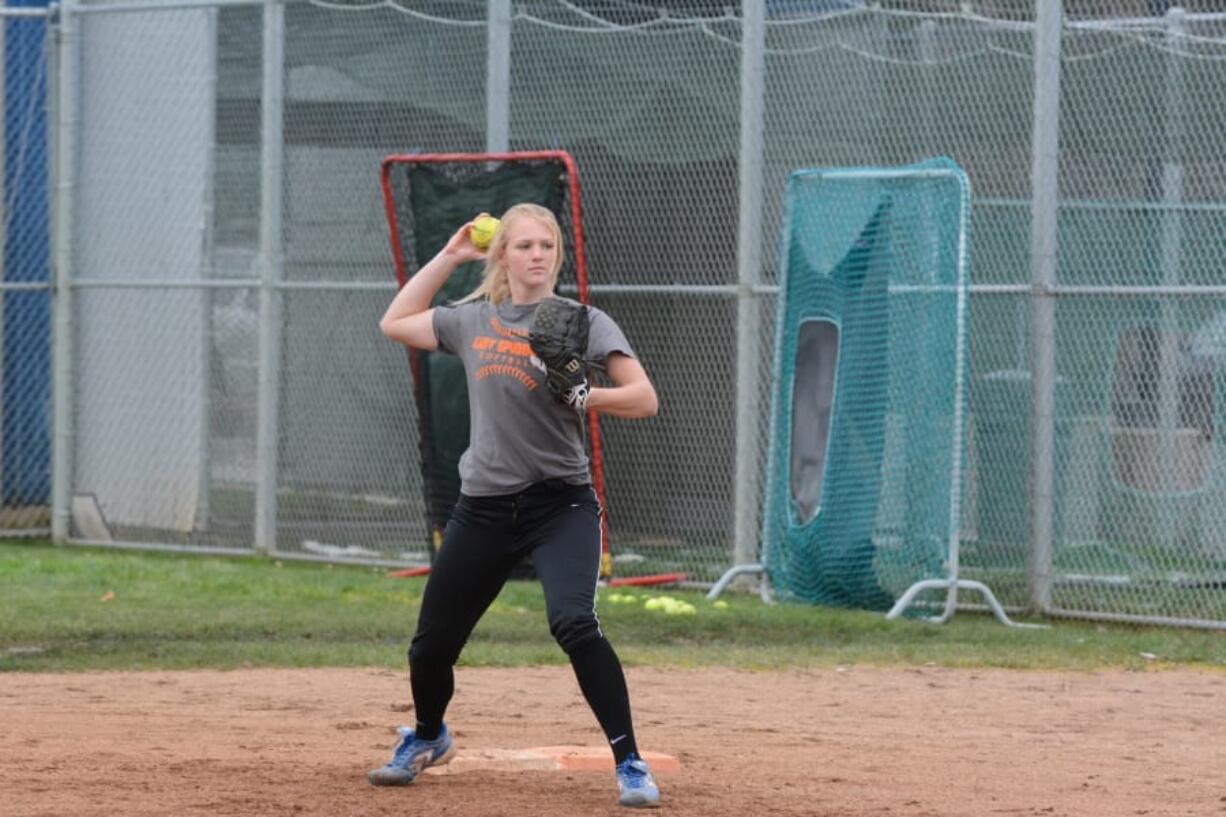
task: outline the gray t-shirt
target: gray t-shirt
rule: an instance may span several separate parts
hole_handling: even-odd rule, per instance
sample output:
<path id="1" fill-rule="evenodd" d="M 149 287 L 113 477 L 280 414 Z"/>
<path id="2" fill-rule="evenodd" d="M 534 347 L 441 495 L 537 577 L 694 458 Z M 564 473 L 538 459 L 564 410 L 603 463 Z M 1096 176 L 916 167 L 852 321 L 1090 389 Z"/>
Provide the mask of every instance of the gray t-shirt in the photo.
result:
<path id="1" fill-rule="evenodd" d="M 584 415 L 554 400 L 545 385 L 544 365 L 532 354 L 527 338 L 536 304 L 514 305 L 508 298 L 496 306 L 486 299 L 435 308 L 433 326 L 441 351 L 458 355 L 465 366 L 470 413 L 470 445 L 459 461 L 462 493 L 472 496 L 489 496 L 515 493 L 539 481 L 556 478 L 575 485 L 590 482 L 589 463 L 584 444 Z M 585 359 L 592 366 L 604 370 L 609 354 L 617 352 L 633 357 L 634 353 L 620 328 L 606 313 L 593 307 L 589 311 L 590 327 Z"/>

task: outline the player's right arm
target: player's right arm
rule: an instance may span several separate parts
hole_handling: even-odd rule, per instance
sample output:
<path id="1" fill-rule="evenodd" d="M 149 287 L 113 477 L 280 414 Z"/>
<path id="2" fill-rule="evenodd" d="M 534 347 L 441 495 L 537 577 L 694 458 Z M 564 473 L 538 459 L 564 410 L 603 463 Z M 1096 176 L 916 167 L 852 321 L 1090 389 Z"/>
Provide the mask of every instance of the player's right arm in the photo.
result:
<path id="1" fill-rule="evenodd" d="M 468 234 L 473 222 L 467 222 L 454 234 L 443 249 L 414 275 L 396 295 L 380 321 L 380 330 L 389 338 L 414 348 L 425 350 L 436 350 L 439 344 L 433 325 L 433 310 L 429 305 L 453 272 L 464 263 L 484 259 L 484 252 L 473 245 Z"/>

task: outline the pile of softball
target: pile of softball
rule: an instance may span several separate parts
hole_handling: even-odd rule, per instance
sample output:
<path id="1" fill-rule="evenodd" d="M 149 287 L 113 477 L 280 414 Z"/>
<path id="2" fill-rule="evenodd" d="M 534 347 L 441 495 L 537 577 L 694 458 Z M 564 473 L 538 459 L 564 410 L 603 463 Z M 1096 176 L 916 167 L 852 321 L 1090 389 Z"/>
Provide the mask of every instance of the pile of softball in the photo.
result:
<path id="1" fill-rule="evenodd" d="M 661 612 L 668 615 L 696 615 L 696 607 L 691 603 L 665 595 L 648 597 L 644 603 L 644 609 L 651 611 Z M 640 597 L 633 594 L 612 593 L 605 597 L 606 601 L 612 604 L 638 604 Z M 717 609 L 725 609 L 730 605 L 722 600 L 716 600 L 711 606 Z"/>
<path id="2" fill-rule="evenodd" d="M 661 611 L 669 615 L 692 615 L 696 613 L 696 609 L 694 605 L 684 601 L 675 599 L 666 595 L 649 598 L 644 605 L 645 609 Z"/>

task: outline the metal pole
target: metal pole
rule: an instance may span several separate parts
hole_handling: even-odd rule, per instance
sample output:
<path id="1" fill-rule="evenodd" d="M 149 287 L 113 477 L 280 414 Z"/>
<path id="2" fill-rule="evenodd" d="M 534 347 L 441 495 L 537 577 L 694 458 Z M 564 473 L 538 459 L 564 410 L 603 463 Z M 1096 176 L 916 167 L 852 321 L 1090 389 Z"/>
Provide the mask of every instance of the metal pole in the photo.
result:
<path id="1" fill-rule="evenodd" d="M 947 567 L 951 581 L 946 602 L 945 615 L 952 616 L 957 608 L 958 587 L 968 586 L 960 581 L 960 551 L 965 423 L 967 362 L 966 356 L 968 305 L 970 212 L 972 197 L 968 179 L 962 172 L 958 176 L 960 197 L 957 266 L 957 280 L 955 344 L 955 372 L 952 471 L 948 528 L 949 532 Z M 983 585 L 984 596 L 994 602 L 991 592 Z"/>
<path id="2" fill-rule="evenodd" d="M 73 456 L 73 336 L 71 279 L 73 272 L 73 225 L 78 118 L 77 100 L 78 38 L 75 14 L 76 0 L 60 0 L 56 42 L 54 116 L 55 127 L 54 146 L 54 277 L 53 388 L 52 495 L 52 539 L 63 543 L 70 535 Z"/>
<path id="3" fill-rule="evenodd" d="M 1177 287 L 1181 278 L 1182 214 L 1177 207 L 1184 197 L 1184 180 L 1182 160 L 1184 101 L 1181 57 L 1172 49 L 1166 53 L 1165 120 L 1161 184 L 1164 208 L 1161 212 L 1160 265 L 1163 287 Z M 1180 304 L 1172 299 L 1163 299 L 1161 307 L 1158 405 L 1158 489 L 1163 492 L 1181 491 L 1178 478 L 1179 376 Z M 1170 547 L 1174 543 L 1177 524 L 1177 508 L 1174 502 L 1164 501 L 1159 506 L 1159 538 L 1163 546 Z M 1170 8 L 1166 16 L 1168 39 L 1176 39 L 1183 33 L 1185 12 L 1180 8 Z"/>
<path id="4" fill-rule="evenodd" d="M 215 221 L 217 145 L 215 116 L 207 116 L 205 143 L 208 147 L 202 202 L 202 241 L 201 277 L 207 278 L 216 263 Z M 199 436 L 201 445 L 197 484 L 197 499 L 194 527 L 199 530 L 208 529 L 211 514 L 210 503 L 211 495 L 210 476 L 215 447 L 210 429 L 214 406 L 212 390 L 206 382 L 202 394 L 205 410 L 201 412 Z M 217 107 L 218 79 L 218 25 L 219 9 L 210 9 L 203 12 L 207 21 L 208 76 L 207 111 L 215 111 Z M 202 329 L 199 347 L 202 371 L 210 372 L 212 313 L 216 291 L 208 288 L 199 289 Z"/>
<path id="5" fill-rule="evenodd" d="M 261 149 L 261 210 L 260 233 L 261 281 L 259 300 L 257 430 L 257 472 L 254 544 L 257 551 L 270 554 L 276 550 L 279 417 L 280 339 L 281 292 L 277 289 L 282 265 L 283 93 L 284 5 L 278 0 L 266 0 L 263 16 L 263 57 Z"/>
<path id="6" fill-rule="evenodd" d="M 740 118 L 738 268 L 736 455 L 733 560 L 736 565 L 756 562 L 758 541 L 757 510 L 759 499 L 758 450 L 759 418 L 759 300 L 752 289 L 760 280 L 762 232 L 765 63 L 765 0 L 745 0 L 743 7 Z"/>
<path id="7" fill-rule="evenodd" d="M 935 43 L 936 23 L 930 19 L 925 19 L 920 24 L 918 31 L 918 40 L 920 56 L 922 63 L 920 70 L 923 83 L 924 102 L 921 106 L 922 136 L 925 152 L 931 156 L 934 152 L 944 153 L 940 146 L 933 103 L 941 89 L 937 80 Z"/>
<path id="8" fill-rule="evenodd" d="M 1063 0 L 1036 0 L 1034 123 L 1033 128 L 1031 267 L 1032 271 L 1031 334 L 1032 409 L 1031 414 L 1031 549 L 1029 567 L 1030 606 L 1042 614 L 1051 609 L 1053 531 L 1055 354 L 1055 302 L 1051 291 L 1057 281 L 1059 119 Z"/>
<path id="9" fill-rule="evenodd" d="M 487 11 L 488 42 L 486 95 L 487 99 L 487 131 L 486 152 L 505 152 L 509 150 L 510 61 L 512 17 L 510 0 L 490 0 Z"/>

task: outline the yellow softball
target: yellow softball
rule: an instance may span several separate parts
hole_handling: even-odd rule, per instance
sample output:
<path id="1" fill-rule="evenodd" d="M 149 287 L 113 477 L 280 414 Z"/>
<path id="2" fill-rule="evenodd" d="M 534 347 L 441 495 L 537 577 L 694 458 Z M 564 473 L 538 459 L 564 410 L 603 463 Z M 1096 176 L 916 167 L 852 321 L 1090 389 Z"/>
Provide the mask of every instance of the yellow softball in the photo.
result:
<path id="1" fill-rule="evenodd" d="M 480 216 L 473 223 L 469 231 L 470 242 L 478 249 L 484 250 L 488 248 L 500 224 L 499 220 L 491 216 Z"/>

